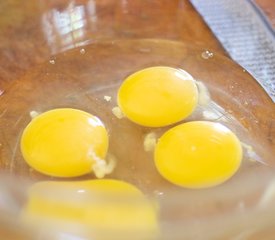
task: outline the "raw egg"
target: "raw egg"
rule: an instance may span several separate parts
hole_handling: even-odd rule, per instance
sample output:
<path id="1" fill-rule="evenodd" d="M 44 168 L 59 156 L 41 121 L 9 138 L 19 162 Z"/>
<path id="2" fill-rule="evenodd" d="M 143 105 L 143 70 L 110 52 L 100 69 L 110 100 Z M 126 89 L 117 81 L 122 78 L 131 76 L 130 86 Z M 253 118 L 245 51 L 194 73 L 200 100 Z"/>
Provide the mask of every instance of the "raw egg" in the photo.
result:
<path id="1" fill-rule="evenodd" d="M 242 149 L 240 141 L 232 131 L 223 125 L 219 123 L 204 121 L 194 121 L 192 122 L 184 123 L 170 129 L 161 136 L 157 143 L 154 154 L 154 158 L 157 169 L 162 176 L 173 184 L 188 188 L 204 188 L 214 186 L 222 183 L 230 178 L 238 169 L 241 163 L 242 155 Z"/>
<path id="2" fill-rule="evenodd" d="M 187 117 L 192 113 L 196 106 L 198 101 L 198 91 L 195 81 L 192 76 L 183 70 L 169 67 L 160 66 L 156 67 L 150 67 L 137 72 L 127 77 L 120 87 L 118 93 L 118 104 L 125 116 L 132 121 L 143 126 L 154 127 L 161 127 L 175 123 Z"/>
<path id="3" fill-rule="evenodd" d="M 86 112 L 80 110 L 68 108 L 61 108 L 48 111 L 41 114 L 34 118 L 27 126 L 24 130 L 21 140 L 21 151 L 26 162 L 33 168 L 38 171 L 47 175 L 61 177 L 71 177 L 83 175 L 92 171 L 93 165 L 104 159 L 108 148 L 108 135 L 105 127 L 100 119 Z"/>
<path id="4" fill-rule="evenodd" d="M 46 228 L 48 231 L 52 227 L 67 231 L 71 231 L 77 234 L 77 228 L 83 234 L 88 234 L 84 237 L 91 237 L 96 240 L 101 239 L 118 239 L 150 239 L 157 234 L 157 213 L 155 205 L 138 189 L 133 185 L 120 180 L 104 179 L 99 179 L 95 180 L 90 180 L 74 182 L 63 182 L 49 181 L 36 183 L 30 189 L 27 202 L 21 214 L 21 221 L 36 228 Z M 127 236 L 130 238 L 119 238 L 120 234 L 123 237 Z"/>

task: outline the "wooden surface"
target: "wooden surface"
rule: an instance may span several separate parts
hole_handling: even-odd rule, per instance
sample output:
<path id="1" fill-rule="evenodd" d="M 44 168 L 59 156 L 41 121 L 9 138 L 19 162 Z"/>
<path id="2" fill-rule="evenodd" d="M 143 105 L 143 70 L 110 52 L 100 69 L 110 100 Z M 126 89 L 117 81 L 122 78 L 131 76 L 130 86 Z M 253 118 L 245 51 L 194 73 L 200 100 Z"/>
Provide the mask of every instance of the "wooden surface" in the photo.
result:
<path id="1" fill-rule="evenodd" d="M 128 1 L 123 5 L 125 1 L 111 0 L 97 0 L 96 3 L 96 12 L 86 17 L 90 19 L 84 28 L 86 34 L 74 42 L 80 42 L 89 39 L 95 40 L 113 38 L 161 38 L 179 40 L 191 44 L 200 44 L 206 49 L 211 49 L 223 51 L 221 45 L 219 44 L 201 18 L 188 1 L 174 0 L 132 1 Z M 3 92 L 7 87 L 10 80 L 18 78 L 26 69 L 30 68 L 35 64 L 43 61 L 49 58 L 51 54 L 56 53 L 61 46 L 57 44 L 60 39 L 55 42 L 50 42 L 50 36 L 47 36 L 47 23 L 45 23 L 45 18 L 53 20 L 53 6 L 57 7 L 57 11 L 65 13 L 69 2 L 64 0 L 54 1 L 49 1 L 45 0 L 39 1 L 33 0 L 27 1 L 5 0 L 0 2 L 0 88 Z M 75 6 L 84 6 L 86 11 L 88 11 L 87 2 L 77 0 Z M 58 33 L 58 29 L 54 28 L 52 33 L 53 37 L 62 38 L 62 33 Z M 56 52 L 51 49 L 51 45 L 56 44 Z"/>
<path id="2" fill-rule="evenodd" d="M 191 47 L 196 44 L 196 50 L 209 50 L 215 54 L 228 55 L 188 0 L 153 0 L 149 1 L 139 0 L 89 0 L 75 0 L 75 5 L 71 5 L 69 0 L 30 0 L 26 1 L 10 0 L 1 0 L 0 5 L 0 168 L 12 169 L 14 173 L 20 173 L 27 169 L 25 162 L 17 164 L 18 170 L 9 164 L 8 156 L 14 155 L 13 146 L 8 149 L 4 148 L 4 136 L 8 139 L 13 139 L 16 134 L 15 125 L 19 126 L 17 116 L 11 115 L 4 119 L 5 110 L 11 105 L 18 112 L 29 107 L 27 102 L 44 95 L 46 102 L 50 102 L 51 92 L 41 90 L 27 97 L 20 90 L 31 93 L 32 87 L 39 86 L 39 78 L 44 79 L 46 83 L 51 81 L 50 77 L 43 78 L 43 63 L 48 63 L 52 56 L 68 49 L 72 49 L 86 42 L 99 42 L 104 40 L 149 38 L 173 40 L 179 41 Z M 254 81 L 252 77 L 239 66 L 226 58 L 220 57 L 208 63 L 200 59 L 200 65 L 195 66 L 194 55 L 189 60 L 187 56 L 184 60 L 187 67 L 193 68 L 195 73 L 200 74 L 199 66 L 209 66 L 213 73 L 201 73 L 209 84 L 214 76 L 218 64 L 224 70 L 217 81 L 217 86 L 230 93 L 234 101 L 230 102 L 227 97 L 219 97 L 220 102 L 225 106 L 232 108 L 238 118 L 256 140 L 264 145 L 263 155 L 267 156 L 268 164 L 275 166 L 274 158 L 275 150 L 275 113 L 274 104 L 261 87 Z M 271 10 L 274 5 L 274 0 L 256 0 L 270 18 L 274 20 L 275 12 Z M 176 56 L 173 64 L 180 66 L 182 60 L 177 51 L 179 49 L 186 54 L 183 46 L 175 43 L 170 45 Z M 73 78 L 68 80 L 72 83 L 68 88 L 61 86 L 59 81 L 54 80 L 57 86 L 62 88 L 61 93 L 79 86 L 77 81 Z M 165 49 L 169 49 L 168 42 L 164 42 L 159 46 L 159 51 L 169 55 Z M 73 67 L 67 59 L 61 70 L 66 73 L 67 66 Z M 60 69 L 46 65 L 55 75 Z M 127 51 L 130 47 L 126 41 L 124 47 L 119 45 L 123 51 Z M 229 71 L 233 72 L 234 78 L 231 82 L 227 77 Z M 144 45 L 154 48 L 154 44 L 150 42 Z M 75 66 L 74 71 L 81 69 L 80 64 Z M 31 74 L 23 75 L 33 69 L 37 69 Z M 81 80 L 82 86 L 87 86 L 85 81 Z M 243 108 L 246 116 L 241 116 L 242 110 Z M 12 132 L 14 136 L 5 136 Z M 11 91 L 19 92 L 13 95 Z M 231 86 L 238 86 L 234 90 Z M 52 91 L 59 89 L 52 87 Z M 142 50 L 146 53 L 146 47 Z M 103 75 L 105 69 L 101 69 Z M 100 48 L 98 52 L 104 51 Z M 117 53 L 117 48 L 113 49 Z M 147 174 L 151 174 L 148 169 Z"/>
<path id="3" fill-rule="evenodd" d="M 263 12 L 271 25 L 275 32 L 275 2 L 271 0 L 255 0 L 255 2 L 257 5 Z"/>

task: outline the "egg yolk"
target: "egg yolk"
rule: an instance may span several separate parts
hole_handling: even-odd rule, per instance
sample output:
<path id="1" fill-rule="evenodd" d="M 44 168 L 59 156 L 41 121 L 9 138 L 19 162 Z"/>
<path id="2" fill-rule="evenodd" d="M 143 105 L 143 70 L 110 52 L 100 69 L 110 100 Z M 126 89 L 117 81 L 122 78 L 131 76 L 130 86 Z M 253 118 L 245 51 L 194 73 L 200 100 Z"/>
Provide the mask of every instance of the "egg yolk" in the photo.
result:
<path id="1" fill-rule="evenodd" d="M 91 180 L 73 182 L 59 182 L 49 181 L 36 183 L 30 189 L 27 202 L 23 209 L 21 216 L 22 221 L 35 227 L 40 227 L 50 229 L 51 226 L 60 228 L 64 227 L 68 231 L 74 231 L 73 226 L 77 225 L 84 230 L 82 233 L 87 233 L 93 237 L 92 239 L 115 239 L 119 239 L 120 233 L 124 238 L 128 234 L 138 234 L 126 239 L 152 239 L 151 237 L 156 235 L 157 231 L 157 213 L 154 205 L 141 191 L 131 184 L 119 180 L 103 179 Z"/>
<path id="2" fill-rule="evenodd" d="M 71 177 L 83 175 L 92 171 L 92 166 L 100 159 L 104 159 L 108 146 L 108 134 L 103 124 L 100 119 L 86 112 L 80 110 L 67 108 L 61 108 L 48 111 L 39 115 L 32 120 L 24 130 L 21 140 L 21 151 L 26 162 L 33 168 L 38 171 L 47 175 L 61 177 Z"/>
<path id="3" fill-rule="evenodd" d="M 188 188 L 203 188 L 217 185 L 229 179 L 238 169 L 240 165 L 242 157 L 242 150 L 240 142 L 233 132 L 226 127 L 219 123 L 204 121 L 195 121 L 193 122 L 183 123 L 169 130 L 159 139 L 154 152 L 154 158 L 157 169 L 162 176 L 169 181 L 177 185 Z"/>
<path id="4" fill-rule="evenodd" d="M 159 127 L 169 125 L 177 122 L 185 118 L 191 114 L 197 105 L 198 99 L 198 92 L 196 84 L 192 76 L 183 70 L 167 67 L 160 66 L 158 67 L 150 67 L 137 72 L 127 77 L 120 87 L 118 93 L 118 104 L 125 116 L 135 123 L 145 126 L 152 127 Z"/>

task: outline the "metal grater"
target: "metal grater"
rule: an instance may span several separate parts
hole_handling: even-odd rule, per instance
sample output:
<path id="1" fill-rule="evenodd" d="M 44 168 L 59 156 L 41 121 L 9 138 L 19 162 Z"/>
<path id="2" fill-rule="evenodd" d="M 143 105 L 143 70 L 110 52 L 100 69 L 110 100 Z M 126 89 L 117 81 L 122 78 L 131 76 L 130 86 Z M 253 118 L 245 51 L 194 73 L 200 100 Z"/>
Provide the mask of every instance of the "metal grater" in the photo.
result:
<path id="1" fill-rule="evenodd" d="M 223 46 L 232 58 L 248 71 L 261 85 L 272 99 L 275 103 L 275 32 L 271 25 L 268 22 L 264 15 L 252 0 L 244 0 L 240 1 L 232 0 L 191 0 L 191 2 L 204 19 Z"/>

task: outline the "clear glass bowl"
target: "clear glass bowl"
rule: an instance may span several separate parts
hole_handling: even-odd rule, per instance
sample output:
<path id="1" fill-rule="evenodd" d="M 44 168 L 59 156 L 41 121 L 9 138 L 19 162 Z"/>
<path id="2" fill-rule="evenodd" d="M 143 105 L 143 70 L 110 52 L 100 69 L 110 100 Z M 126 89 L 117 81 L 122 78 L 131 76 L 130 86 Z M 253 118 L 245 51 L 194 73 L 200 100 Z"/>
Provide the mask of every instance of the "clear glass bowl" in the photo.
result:
<path id="1" fill-rule="evenodd" d="M 0 144 L 0 165 L 2 172 L 0 199 L 1 221 L 8 226 L 21 226 L 16 220 L 25 199 L 27 186 L 31 183 L 42 180 L 59 180 L 41 174 L 30 168 L 23 159 L 20 150 L 20 138 L 23 130 L 31 119 L 30 114 L 33 110 L 39 113 L 55 108 L 64 107 L 77 108 L 91 113 L 101 118 L 106 125 L 110 136 L 109 152 L 117 158 L 118 162 L 114 172 L 108 178 L 121 179 L 134 184 L 150 197 L 159 202 L 160 239 L 258 239 L 262 236 L 272 236 L 272 229 L 275 218 L 275 208 L 271 205 L 275 189 L 272 176 L 274 163 L 274 148 L 272 130 L 272 117 L 274 120 L 274 105 L 259 84 L 243 69 L 227 57 L 206 51 L 197 46 L 188 46 L 179 42 L 164 40 L 138 39 L 140 40 L 115 40 L 95 42 L 63 52 L 54 56 L 46 62 L 30 69 L 22 78 L 15 80 L 1 97 L 0 106 Z M 116 93 L 123 79 L 131 73 L 147 67 L 160 65 L 181 68 L 189 72 L 193 77 L 206 85 L 211 95 L 211 102 L 205 106 L 200 106 L 192 116 L 184 121 L 199 119 L 221 122 L 233 130 L 244 144 L 244 158 L 240 170 L 227 182 L 214 188 L 201 190 L 189 190 L 174 186 L 162 178 L 157 172 L 153 162 L 152 153 L 145 152 L 143 146 L 144 136 L 152 130 L 160 136 L 166 128 L 153 129 L 141 127 L 125 119 L 116 119 L 111 110 L 116 105 Z M 96 177 L 92 173 L 72 180 L 92 179 Z M 112 101 L 106 101 L 104 96 L 110 96 Z M 6 232 L 13 228 L 5 227 Z"/>

